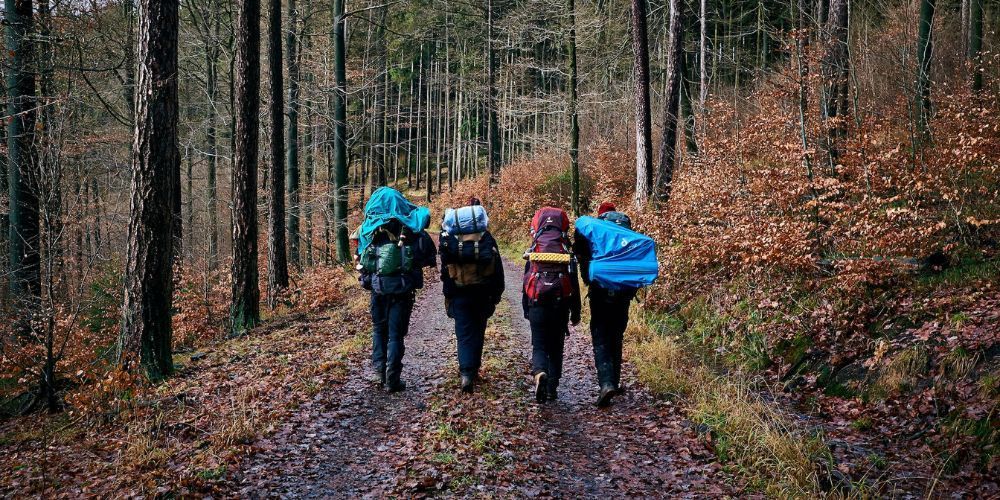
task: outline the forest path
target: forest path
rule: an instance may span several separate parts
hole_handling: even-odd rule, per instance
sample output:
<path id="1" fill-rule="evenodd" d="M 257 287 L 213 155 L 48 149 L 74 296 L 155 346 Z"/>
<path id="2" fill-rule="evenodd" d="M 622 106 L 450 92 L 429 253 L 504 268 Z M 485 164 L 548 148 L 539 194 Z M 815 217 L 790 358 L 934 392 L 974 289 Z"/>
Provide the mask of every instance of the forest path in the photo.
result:
<path id="1" fill-rule="evenodd" d="M 512 262 L 506 266 L 507 292 L 488 328 L 481 382 L 471 397 L 458 391 L 453 323 L 444 312 L 440 282 L 434 281 L 418 296 L 406 342 L 403 376 L 408 385 L 407 391 L 391 395 L 377 389 L 371 378 L 366 354 L 350 361 L 350 372 L 343 385 L 329 388 L 301 407 L 270 436 L 255 445 L 260 450 L 237 475 L 241 496 L 324 497 L 380 497 L 388 494 L 594 497 L 619 496 L 719 496 L 739 489 L 739 481 L 723 470 L 675 405 L 655 400 L 639 386 L 628 366 L 622 378 L 629 389 L 610 409 L 595 408 L 596 384 L 589 333 L 582 323 L 567 340 L 564 372 L 558 401 L 537 405 L 530 396 L 530 332 L 521 314 L 519 286 L 522 270 Z"/>

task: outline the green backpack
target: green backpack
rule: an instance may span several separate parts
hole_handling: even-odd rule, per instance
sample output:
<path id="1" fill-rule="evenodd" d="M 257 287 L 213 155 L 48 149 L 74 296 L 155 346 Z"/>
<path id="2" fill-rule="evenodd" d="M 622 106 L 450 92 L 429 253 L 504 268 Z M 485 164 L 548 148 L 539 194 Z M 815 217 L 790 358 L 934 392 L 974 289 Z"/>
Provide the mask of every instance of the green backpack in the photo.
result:
<path id="1" fill-rule="evenodd" d="M 375 274 L 379 276 L 388 276 L 408 272 L 413 269 L 413 245 L 408 245 L 387 231 L 392 241 L 378 245 L 369 245 L 361 256 L 360 263 L 364 272 Z"/>

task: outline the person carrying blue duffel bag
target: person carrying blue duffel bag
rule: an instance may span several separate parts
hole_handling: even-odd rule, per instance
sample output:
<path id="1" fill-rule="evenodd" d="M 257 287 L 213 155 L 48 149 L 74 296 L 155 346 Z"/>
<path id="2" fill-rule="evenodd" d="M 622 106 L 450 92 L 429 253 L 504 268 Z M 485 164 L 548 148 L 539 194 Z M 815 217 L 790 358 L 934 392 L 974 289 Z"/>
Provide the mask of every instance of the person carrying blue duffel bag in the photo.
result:
<path id="1" fill-rule="evenodd" d="M 454 320 L 461 385 L 461 391 L 471 393 L 478 378 L 481 365 L 487 322 L 493 314 L 505 288 L 503 267 L 496 241 L 488 230 L 488 216 L 479 199 L 472 197 L 466 206 L 456 209 L 449 209 L 445 212 L 439 243 L 443 291 L 448 316 Z"/>
<path id="2" fill-rule="evenodd" d="M 613 397 L 620 393 L 623 338 L 629 319 L 629 306 L 639 288 L 651 284 L 659 274 L 653 239 L 631 230 L 631 221 L 625 214 L 618 212 L 612 203 L 606 202 L 600 205 L 597 218 L 584 216 L 577 219 L 574 237 L 574 252 L 577 257 L 584 282 L 588 285 L 591 310 L 590 326 L 596 367 L 600 389 L 597 404 L 600 408 L 609 406 Z"/>
<path id="3" fill-rule="evenodd" d="M 408 331 L 416 290 L 423 287 L 423 268 L 436 266 L 436 253 L 433 241 L 425 230 L 429 224 L 429 209 L 411 204 L 400 192 L 388 187 L 381 187 L 372 194 L 365 207 L 365 218 L 358 232 L 358 250 L 355 256 L 362 286 L 371 292 L 370 309 L 373 325 L 372 364 L 379 384 L 392 393 L 406 388 L 401 379 L 402 361 L 405 350 L 404 338 Z"/>

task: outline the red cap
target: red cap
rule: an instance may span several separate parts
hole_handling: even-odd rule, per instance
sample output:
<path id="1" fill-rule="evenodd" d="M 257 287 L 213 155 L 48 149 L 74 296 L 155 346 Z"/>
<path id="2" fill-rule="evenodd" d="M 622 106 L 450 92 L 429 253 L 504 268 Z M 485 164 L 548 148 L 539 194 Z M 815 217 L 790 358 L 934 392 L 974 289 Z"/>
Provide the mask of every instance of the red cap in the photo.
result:
<path id="1" fill-rule="evenodd" d="M 600 204 L 597 214 L 600 216 L 607 212 L 616 211 L 616 207 L 613 203 L 609 202 L 604 202 Z"/>

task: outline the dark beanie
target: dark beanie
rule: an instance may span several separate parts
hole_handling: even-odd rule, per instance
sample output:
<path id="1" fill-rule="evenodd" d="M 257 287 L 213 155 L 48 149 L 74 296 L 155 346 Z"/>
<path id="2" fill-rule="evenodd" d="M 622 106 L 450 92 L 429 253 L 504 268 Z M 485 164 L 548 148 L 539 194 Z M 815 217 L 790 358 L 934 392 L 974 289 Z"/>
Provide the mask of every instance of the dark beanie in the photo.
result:
<path id="1" fill-rule="evenodd" d="M 470 197 L 467 203 L 468 206 L 477 206 L 482 204 L 480 200 L 476 197 Z"/>

